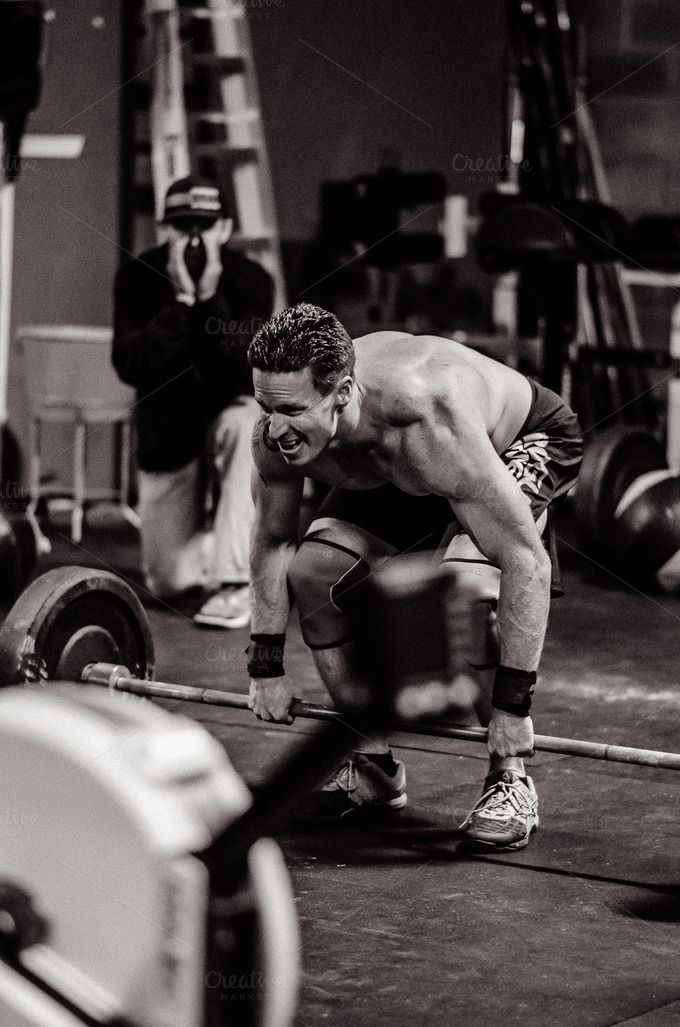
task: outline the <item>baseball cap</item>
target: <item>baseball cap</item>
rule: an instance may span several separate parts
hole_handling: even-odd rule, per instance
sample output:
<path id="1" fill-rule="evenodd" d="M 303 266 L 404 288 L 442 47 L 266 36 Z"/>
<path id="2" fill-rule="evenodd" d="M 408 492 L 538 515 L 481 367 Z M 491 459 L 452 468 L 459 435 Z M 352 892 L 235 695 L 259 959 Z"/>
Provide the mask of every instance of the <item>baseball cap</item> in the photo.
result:
<path id="1" fill-rule="evenodd" d="M 218 218 L 228 216 L 225 200 L 217 185 L 212 181 L 194 176 L 188 176 L 172 183 L 166 192 L 163 221 L 168 222 L 184 218 L 197 218 L 214 221 Z"/>

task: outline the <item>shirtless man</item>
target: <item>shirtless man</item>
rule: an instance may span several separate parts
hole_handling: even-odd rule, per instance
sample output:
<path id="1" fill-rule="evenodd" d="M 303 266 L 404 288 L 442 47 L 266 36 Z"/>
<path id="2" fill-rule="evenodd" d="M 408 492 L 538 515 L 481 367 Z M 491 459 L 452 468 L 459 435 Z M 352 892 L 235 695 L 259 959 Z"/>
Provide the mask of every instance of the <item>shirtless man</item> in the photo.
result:
<path id="1" fill-rule="evenodd" d="M 449 540 L 444 559 L 455 561 L 475 593 L 474 610 L 482 627 L 467 658 L 486 697 L 490 766 L 481 798 L 461 827 L 467 844 L 503 851 L 525 846 L 538 824 L 536 792 L 521 757 L 533 754 L 533 729 L 529 710 L 544 639 L 552 587 L 558 589 L 554 549 L 542 537 L 549 505 L 567 492 L 576 479 L 582 448 L 577 418 L 558 396 L 503 365 L 447 339 L 377 331 L 353 342 L 333 314 L 304 303 L 275 316 L 258 332 L 249 349 L 256 399 L 262 411 L 254 436 L 256 522 L 251 542 L 252 633 L 249 651 L 250 707 L 260 719 L 289 722 L 293 690 L 283 670 L 283 648 L 292 592 L 298 607 L 302 632 L 322 679 L 336 705 L 342 709 L 353 683 L 348 641 L 352 587 L 381 562 L 407 550 L 436 549 L 444 536 Z M 318 793 L 328 812 L 341 817 L 360 809 L 399 809 L 406 804 L 404 767 L 381 738 L 360 739 L 351 758 Z M 299 547 L 297 531 L 304 476 L 332 487 Z"/>

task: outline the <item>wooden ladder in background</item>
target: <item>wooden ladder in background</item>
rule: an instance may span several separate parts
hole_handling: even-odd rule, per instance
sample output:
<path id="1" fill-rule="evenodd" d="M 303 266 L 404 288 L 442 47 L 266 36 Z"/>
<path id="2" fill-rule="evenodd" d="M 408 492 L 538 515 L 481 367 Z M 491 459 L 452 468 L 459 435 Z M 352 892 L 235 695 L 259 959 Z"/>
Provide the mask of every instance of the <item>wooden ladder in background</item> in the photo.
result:
<path id="1" fill-rule="evenodd" d="M 123 144 L 121 245 L 134 253 L 152 244 L 168 184 L 191 172 L 216 180 L 229 203 L 236 225 L 229 245 L 258 261 L 271 273 L 275 284 L 275 310 L 281 310 L 287 303 L 271 176 L 263 126 L 246 4 L 241 0 L 211 0 L 179 4 L 173 0 L 146 0 L 129 16 L 123 30 L 127 53 L 123 70 L 124 90 Z"/>

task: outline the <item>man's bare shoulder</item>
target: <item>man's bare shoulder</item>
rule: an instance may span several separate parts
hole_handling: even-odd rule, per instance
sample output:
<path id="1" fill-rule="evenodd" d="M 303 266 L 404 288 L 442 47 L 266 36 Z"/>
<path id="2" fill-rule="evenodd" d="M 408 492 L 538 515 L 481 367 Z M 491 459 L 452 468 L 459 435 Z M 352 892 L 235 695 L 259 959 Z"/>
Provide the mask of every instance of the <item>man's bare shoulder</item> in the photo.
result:
<path id="1" fill-rule="evenodd" d="M 530 388 L 526 379 L 513 369 L 452 339 L 431 335 L 410 335 L 394 332 L 380 332 L 362 337 L 355 346 L 357 377 L 383 418 L 417 422 L 436 420 L 452 426 L 461 425 L 466 429 L 482 425 L 497 446 L 502 447 L 524 421 L 530 400 Z"/>
<path id="2" fill-rule="evenodd" d="M 391 343 L 398 339 L 414 339 L 413 333 L 385 330 L 365 334 L 365 335 L 356 338 L 352 341 L 354 346 L 376 346 L 382 343 Z"/>
<path id="3" fill-rule="evenodd" d="M 413 335 L 406 333 L 384 331 L 368 334 L 354 341 L 357 367 L 364 370 L 396 375 L 424 373 L 428 376 L 443 373 L 453 375 L 457 372 L 473 368 L 480 374 L 487 359 L 452 340 L 432 335 Z"/>
<path id="4" fill-rule="evenodd" d="M 393 332 L 379 332 L 359 338 L 355 343 L 357 379 L 380 405 L 385 417 L 393 410 L 399 415 L 411 410 L 417 420 L 427 415 L 434 405 L 456 408 L 459 404 L 466 408 L 480 402 L 484 394 L 484 375 L 473 359 L 467 359 L 465 348 L 451 340 L 434 336 L 416 336 Z"/>

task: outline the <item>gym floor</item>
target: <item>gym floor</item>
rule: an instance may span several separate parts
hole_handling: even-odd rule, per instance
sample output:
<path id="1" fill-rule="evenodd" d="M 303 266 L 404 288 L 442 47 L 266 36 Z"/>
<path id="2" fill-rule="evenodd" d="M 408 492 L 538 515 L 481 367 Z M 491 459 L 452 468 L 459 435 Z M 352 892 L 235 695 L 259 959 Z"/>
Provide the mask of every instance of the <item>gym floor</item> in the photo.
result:
<path id="1" fill-rule="evenodd" d="M 304 977 L 296 1023 L 304 1027 L 326 1023 L 339 1027 L 412 1024 L 416 1018 L 430 1025 L 544 1024 L 653 1027 L 680 1024 L 680 833 L 677 784 L 671 772 L 540 753 L 530 762 L 540 799 L 541 827 L 524 851 L 485 857 L 459 854 L 457 826 L 478 796 L 486 767 L 482 745 L 409 735 L 395 735 L 395 754 L 406 762 L 409 806 L 385 824 L 290 831 L 281 841 L 293 881 L 302 933 Z M 558 528 L 567 595 L 553 605 L 534 718 L 536 732 L 660 749 L 677 749 L 680 706 L 676 669 L 680 655 L 680 602 L 673 597 L 647 596 L 604 574 L 578 554 L 567 509 Z M 245 692 L 244 651 L 249 631 L 197 630 L 190 619 L 200 600 L 163 605 L 141 588 L 136 537 L 130 528 L 98 522 L 96 513 L 80 547 L 52 526 L 53 552 L 39 568 L 68 563 L 111 568 L 134 583 L 149 614 L 156 644 L 156 678 Z M 184 704 L 180 712 L 198 720 L 224 744 L 234 765 L 250 786 L 257 787 L 300 735 L 316 728 L 307 720 L 288 728 L 262 725 L 247 712 Z M 292 628 L 286 666 L 302 697 L 328 702 L 296 627 Z"/>

